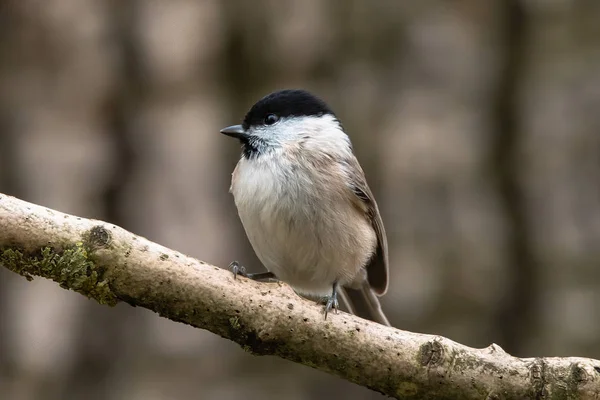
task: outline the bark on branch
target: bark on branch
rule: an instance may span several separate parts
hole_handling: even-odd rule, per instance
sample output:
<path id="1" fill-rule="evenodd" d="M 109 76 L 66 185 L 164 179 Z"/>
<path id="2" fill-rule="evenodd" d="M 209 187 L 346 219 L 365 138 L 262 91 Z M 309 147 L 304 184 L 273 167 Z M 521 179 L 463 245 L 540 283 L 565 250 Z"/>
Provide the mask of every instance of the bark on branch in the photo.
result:
<path id="1" fill-rule="evenodd" d="M 75 217 L 0 194 L 0 265 L 31 279 L 34 275 L 52 279 L 65 288 L 77 291 L 104 304 L 113 305 L 120 301 L 147 308 L 164 317 L 204 329 L 236 342 L 246 350 L 259 355 L 274 355 L 330 373 L 396 398 L 413 399 L 600 399 L 600 361 L 583 358 L 535 358 L 523 359 L 510 356 L 495 344 L 483 349 L 474 349 L 441 337 L 407 332 L 375 324 L 344 313 L 332 314 L 324 321 L 321 307 L 299 297 L 286 285 L 254 282 L 243 278 L 235 280 L 230 272 L 184 255 L 105 222 Z"/>

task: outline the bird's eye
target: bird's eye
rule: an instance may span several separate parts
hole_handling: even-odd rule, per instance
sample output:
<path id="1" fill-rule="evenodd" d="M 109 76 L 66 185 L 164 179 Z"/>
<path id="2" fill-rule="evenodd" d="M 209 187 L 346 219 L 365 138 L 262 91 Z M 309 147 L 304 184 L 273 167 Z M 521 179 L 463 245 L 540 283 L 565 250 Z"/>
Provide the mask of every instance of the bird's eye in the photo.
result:
<path id="1" fill-rule="evenodd" d="M 273 114 L 268 114 L 265 118 L 264 122 L 266 126 L 267 125 L 272 125 L 279 121 L 279 117 L 277 115 Z"/>

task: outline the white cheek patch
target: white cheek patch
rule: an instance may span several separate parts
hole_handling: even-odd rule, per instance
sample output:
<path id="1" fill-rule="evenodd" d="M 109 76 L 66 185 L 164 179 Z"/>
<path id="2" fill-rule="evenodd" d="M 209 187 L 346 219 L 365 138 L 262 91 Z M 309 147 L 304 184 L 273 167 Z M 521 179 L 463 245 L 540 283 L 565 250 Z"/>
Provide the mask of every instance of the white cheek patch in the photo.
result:
<path id="1" fill-rule="evenodd" d="M 279 147 L 285 144 L 293 144 L 300 141 L 306 142 L 307 139 L 312 139 L 309 148 L 324 151 L 330 153 L 338 153 L 343 156 L 351 154 L 351 144 L 349 139 L 342 129 L 339 123 L 335 117 L 331 115 L 323 115 L 321 116 L 309 116 L 289 117 L 283 118 L 275 124 L 269 126 L 265 125 L 250 128 L 250 134 L 258 137 L 266 143 L 272 146 Z"/>

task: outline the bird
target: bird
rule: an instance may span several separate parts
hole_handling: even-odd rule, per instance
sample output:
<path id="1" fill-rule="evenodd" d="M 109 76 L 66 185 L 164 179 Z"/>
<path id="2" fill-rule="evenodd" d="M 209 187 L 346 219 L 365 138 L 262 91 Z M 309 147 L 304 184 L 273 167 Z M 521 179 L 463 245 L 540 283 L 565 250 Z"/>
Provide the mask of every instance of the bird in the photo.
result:
<path id="1" fill-rule="evenodd" d="M 388 289 L 389 267 L 387 238 L 378 206 L 360 165 L 353 151 L 353 146 L 340 121 L 329 106 L 319 97 L 303 89 L 283 89 L 269 94 L 257 101 L 246 114 L 241 124 L 229 126 L 221 130 L 222 134 L 238 139 L 241 144 L 241 156 L 232 174 L 230 190 L 242 224 L 251 246 L 267 272 L 249 274 L 236 260 L 229 265 L 234 274 L 261 281 L 274 279 L 286 283 L 301 296 L 323 302 L 325 319 L 331 310 L 337 313 L 340 299 L 351 313 L 384 325 L 391 325 L 382 310 L 379 299 Z"/>

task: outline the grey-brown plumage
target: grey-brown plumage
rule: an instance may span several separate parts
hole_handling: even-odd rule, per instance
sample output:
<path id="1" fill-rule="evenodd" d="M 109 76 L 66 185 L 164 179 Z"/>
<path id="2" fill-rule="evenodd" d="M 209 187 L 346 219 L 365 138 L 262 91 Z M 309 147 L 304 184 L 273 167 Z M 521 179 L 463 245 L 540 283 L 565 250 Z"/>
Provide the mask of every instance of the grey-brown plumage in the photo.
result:
<path id="1" fill-rule="evenodd" d="M 388 260 L 386 235 L 377 204 L 367 184 L 363 171 L 353 153 L 350 141 L 332 111 L 319 99 L 304 91 L 280 91 L 263 98 L 248 113 L 242 125 L 226 128 L 221 132 L 240 139 L 243 147 L 242 156 L 232 175 L 231 190 L 244 228 L 255 252 L 268 271 L 291 286 L 303 296 L 327 298 L 326 312 L 331 308 L 337 308 L 337 290 L 342 289 L 341 297 L 351 312 L 383 324 L 389 325 L 377 298 L 386 292 L 388 284 Z"/>

